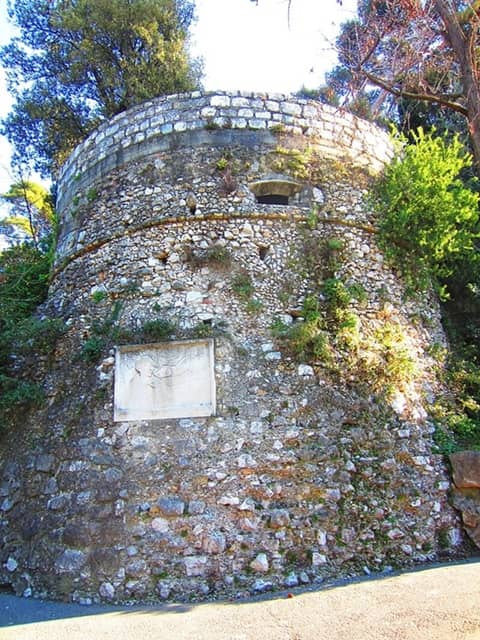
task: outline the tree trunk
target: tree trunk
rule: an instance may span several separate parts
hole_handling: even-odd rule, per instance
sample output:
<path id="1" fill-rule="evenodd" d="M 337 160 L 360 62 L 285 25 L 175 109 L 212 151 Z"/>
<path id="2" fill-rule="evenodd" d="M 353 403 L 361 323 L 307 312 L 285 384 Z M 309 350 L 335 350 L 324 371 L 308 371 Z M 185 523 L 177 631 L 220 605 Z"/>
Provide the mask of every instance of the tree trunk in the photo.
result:
<path id="1" fill-rule="evenodd" d="M 477 30 L 476 17 L 471 17 L 474 24 L 470 23 L 470 30 L 464 29 L 455 10 L 451 10 L 445 0 L 434 0 L 434 4 L 442 20 L 445 30 L 445 36 L 455 53 L 460 66 L 461 78 L 467 113 L 468 128 L 471 138 L 474 157 L 477 168 L 480 172 L 480 89 L 478 64 L 475 55 L 475 34 Z"/>

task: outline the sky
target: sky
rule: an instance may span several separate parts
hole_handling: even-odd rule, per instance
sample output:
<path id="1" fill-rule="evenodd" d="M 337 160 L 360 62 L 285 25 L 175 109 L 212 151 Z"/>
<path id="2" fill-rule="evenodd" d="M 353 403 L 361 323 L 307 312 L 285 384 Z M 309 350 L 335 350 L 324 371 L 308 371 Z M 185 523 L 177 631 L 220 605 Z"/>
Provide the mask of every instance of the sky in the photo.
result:
<path id="1" fill-rule="evenodd" d="M 258 4 L 250 0 L 196 0 L 196 21 L 192 31 L 191 44 L 194 55 L 203 57 L 204 66 L 203 88 L 210 90 L 239 90 L 282 93 L 295 92 L 304 85 L 310 88 L 315 88 L 322 84 L 325 72 L 333 67 L 336 60 L 333 45 L 340 24 L 355 15 L 357 0 L 342 0 L 342 6 L 335 0 L 292 0 L 290 16 L 288 12 L 288 0 L 258 0 Z M 0 193 L 7 190 L 12 181 L 10 165 L 10 149 L 6 140 L 0 136 Z M 0 46 L 8 42 L 14 30 L 7 20 L 6 0 L 0 0 Z M 0 68 L 0 118 L 4 117 L 11 108 L 12 100 L 6 91 L 4 72 Z"/>

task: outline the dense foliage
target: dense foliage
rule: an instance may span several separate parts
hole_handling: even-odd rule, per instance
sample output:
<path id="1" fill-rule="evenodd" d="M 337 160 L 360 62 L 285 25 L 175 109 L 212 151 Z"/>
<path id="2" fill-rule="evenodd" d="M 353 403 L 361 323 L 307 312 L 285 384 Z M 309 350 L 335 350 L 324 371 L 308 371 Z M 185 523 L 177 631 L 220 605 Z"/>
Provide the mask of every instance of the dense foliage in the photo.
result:
<path id="1" fill-rule="evenodd" d="M 450 141 L 432 134 L 425 134 L 422 129 L 412 135 L 414 144 L 398 147 L 398 153 L 377 184 L 374 194 L 374 204 L 379 216 L 380 239 L 387 256 L 394 261 L 413 289 L 425 289 L 432 279 L 439 285 L 454 273 L 458 263 L 465 260 L 476 261 L 475 241 L 478 236 L 479 196 L 460 179 L 461 171 L 471 166 L 471 158 L 457 138 Z M 399 136 L 398 140 L 403 146 L 406 142 L 405 136 Z"/>
<path id="2" fill-rule="evenodd" d="M 9 87 L 16 100 L 12 111 L 3 122 L 3 131 L 15 148 L 15 162 L 32 165 L 44 175 L 55 172 L 72 149 L 101 121 L 145 100 L 159 95 L 192 89 L 198 81 L 198 67 L 190 59 L 187 52 L 187 32 L 193 16 L 193 4 L 187 0 L 9 0 L 9 15 L 18 28 L 20 34 L 0 50 L 0 61 L 6 70 Z"/>
<path id="3" fill-rule="evenodd" d="M 19 406 L 29 405 L 40 402 L 42 397 L 41 389 L 36 382 L 19 363 L 21 358 L 33 357 L 35 361 L 42 354 L 47 354 L 52 350 L 63 327 L 62 323 L 56 320 L 40 319 L 32 315 L 40 303 L 46 298 L 51 258 L 51 252 L 34 247 L 31 243 L 14 246 L 0 254 L 0 419 L 4 419 Z M 34 366 L 30 374 L 36 370 Z"/>
<path id="4" fill-rule="evenodd" d="M 434 412 L 438 422 L 436 437 L 441 450 L 448 452 L 460 447 L 480 447 L 480 356 L 478 349 L 480 338 L 480 259 L 478 244 L 480 233 L 478 192 L 460 179 L 462 172 L 469 169 L 471 158 L 457 139 L 449 140 L 420 131 L 412 134 L 414 143 L 403 147 L 379 181 L 373 198 L 379 215 L 380 236 L 386 254 L 403 274 L 410 286 L 411 292 L 420 292 L 433 282 L 445 297 L 442 307 L 444 324 L 449 336 L 451 349 L 448 355 L 445 381 L 453 393 L 437 403 Z M 405 144 L 406 140 L 402 135 L 399 139 Z"/>

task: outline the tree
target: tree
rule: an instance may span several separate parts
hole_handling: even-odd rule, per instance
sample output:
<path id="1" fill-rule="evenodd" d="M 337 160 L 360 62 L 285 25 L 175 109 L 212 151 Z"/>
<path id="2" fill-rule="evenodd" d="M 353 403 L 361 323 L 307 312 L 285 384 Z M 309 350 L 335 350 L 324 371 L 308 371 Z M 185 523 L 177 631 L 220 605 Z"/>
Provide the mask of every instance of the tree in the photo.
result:
<path id="1" fill-rule="evenodd" d="M 414 144 L 407 144 L 405 136 L 400 136 L 398 153 L 379 179 L 373 197 L 374 206 L 379 215 L 379 226 L 380 240 L 386 254 L 397 266 L 413 289 L 418 291 L 426 288 L 432 280 L 440 286 L 457 271 L 458 265 L 467 261 L 472 265 L 479 260 L 474 246 L 479 236 L 479 195 L 460 179 L 461 172 L 471 164 L 471 158 L 457 138 L 450 141 L 443 137 L 433 134 L 425 134 L 421 129 L 413 136 Z"/>
<path id="2" fill-rule="evenodd" d="M 347 107 L 349 111 L 360 117 L 374 122 L 383 123 L 386 117 L 391 117 L 394 109 L 394 102 L 386 100 L 385 91 L 370 85 L 365 79 L 353 74 L 350 69 L 343 65 L 338 65 L 325 74 L 325 84 L 319 88 L 317 97 L 321 102 L 335 106 Z"/>
<path id="3" fill-rule="evenodd" d="M 426 101 L 461 114 L 467 122 L 476 164 L 480 168 L 480 0 L 358 0 L 358 19 L 346 23 L 338 40 L 340 62 L 350 70 L 357 86 L 363 86 L 365 80 L 397 98 Z"/>
<path id="4" fill-rule="evenodd" d="M 46 241 L 55 230 L 56 220 L 51 194 L 44 186 L 28 180 L 19 180 L 10 186 L 9 190 L 1 196 L 11 205 L 12 210 L 10 215 L 2 220 L 0 224 L 5 235 L 18 239 L 29 239 L 37 250 L 42 241 Z"/>
<path id="5" fill-rule="evenodd" d="M 193 4 L 188 0 L 9 0 L 9 15 L 21 34 L 0 50 L 0 61 L 6 70 L 9 89 L 17 100 L 12 111 L 3 122 L 3 132 L 15 147 L 14 162 L 31 164 L 45 176 L 56 172 L 72 149 L 100 122 L 134 105 L 159 95 L 192 89 L 197 85 L 200 71 L 198 65 L 189 58 L 187 51 L 187 32 L 193 17 Z"/>

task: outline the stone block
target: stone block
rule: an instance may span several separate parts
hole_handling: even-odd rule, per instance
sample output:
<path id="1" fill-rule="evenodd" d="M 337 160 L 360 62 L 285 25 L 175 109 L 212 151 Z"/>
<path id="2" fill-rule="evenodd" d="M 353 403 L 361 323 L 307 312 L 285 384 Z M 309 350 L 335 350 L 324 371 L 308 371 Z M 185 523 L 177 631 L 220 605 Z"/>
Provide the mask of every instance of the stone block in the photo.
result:
<path id="1" fill-rule="evenodd" d="M 250 566 L 253 571 L 265 573 L 269 570 L 269 564 L 267 556 L 265 553 L 259 553 L 256 557 L 250 564 Z"/>
<path id="2" fill-rule="evenodd" d="M 202 549 L 205 553 L 212 554 L 220 554 L 225 550 L 226 546 L 226 541 L 225 537 L 222 533 L 218 531 L 214 531 L 203 536 L 202 541 Z"/>
<path id="3" fill-rule="evenodd" d="M 184 563 L 187 577 L 194 577 L 203 576 L 206 572 L 208 560 L 206 556 L 189 556 L 184 558 Z"/>
<path id="4" fill-rule="evenodd" d="M 183 515 L 185 508 L 185 503 L 180 499 L 176 497 L 161 497 L 157 502 L 157 506 L 159 510 L 163 516 L 168 516 L 172 517 L 179 516 Z"/>
<path id="5" fill-rule="evenodd" d="M 226 95 L 215 95 L 210 98 L 210 103 L 212 106 L 219 107 L 226 107 L 230 106 L 230 97 Z"/>
<path id="6" fill-rule="evenodd" d="M 55 456 L 48 454 L 42 454 L 37 457 L 35 463 L 35 467 L 36 471 L 45 472 L 50 472 L 53 468 L 55 461 Z"/>
<path id="7" fill-rule="evenodd" d="M 270 526 L 275 529 L 278 529 L 290 525 L 290 517 L 289 512 L 285 509 L 280 509 L 273 512 L 271 516 L 270 522 Z"/>
<path id="8" fill-rule="evenodd" d="M 86 564 L 87 558 L 86 554 L 79 550 L 71 549 L 67 549 L 55 560 L 55 569 L 60 573 L 77 573 Z"/>
<path id="9" fill-rule="evenodd" d="M 456 487 L 460 489 L 465 488 L 475 488 L 480 489 L 480 451 L 463 451 L 455 453 L 450 456 L 450 460 L 452 467 L 453 479 Z"/>

